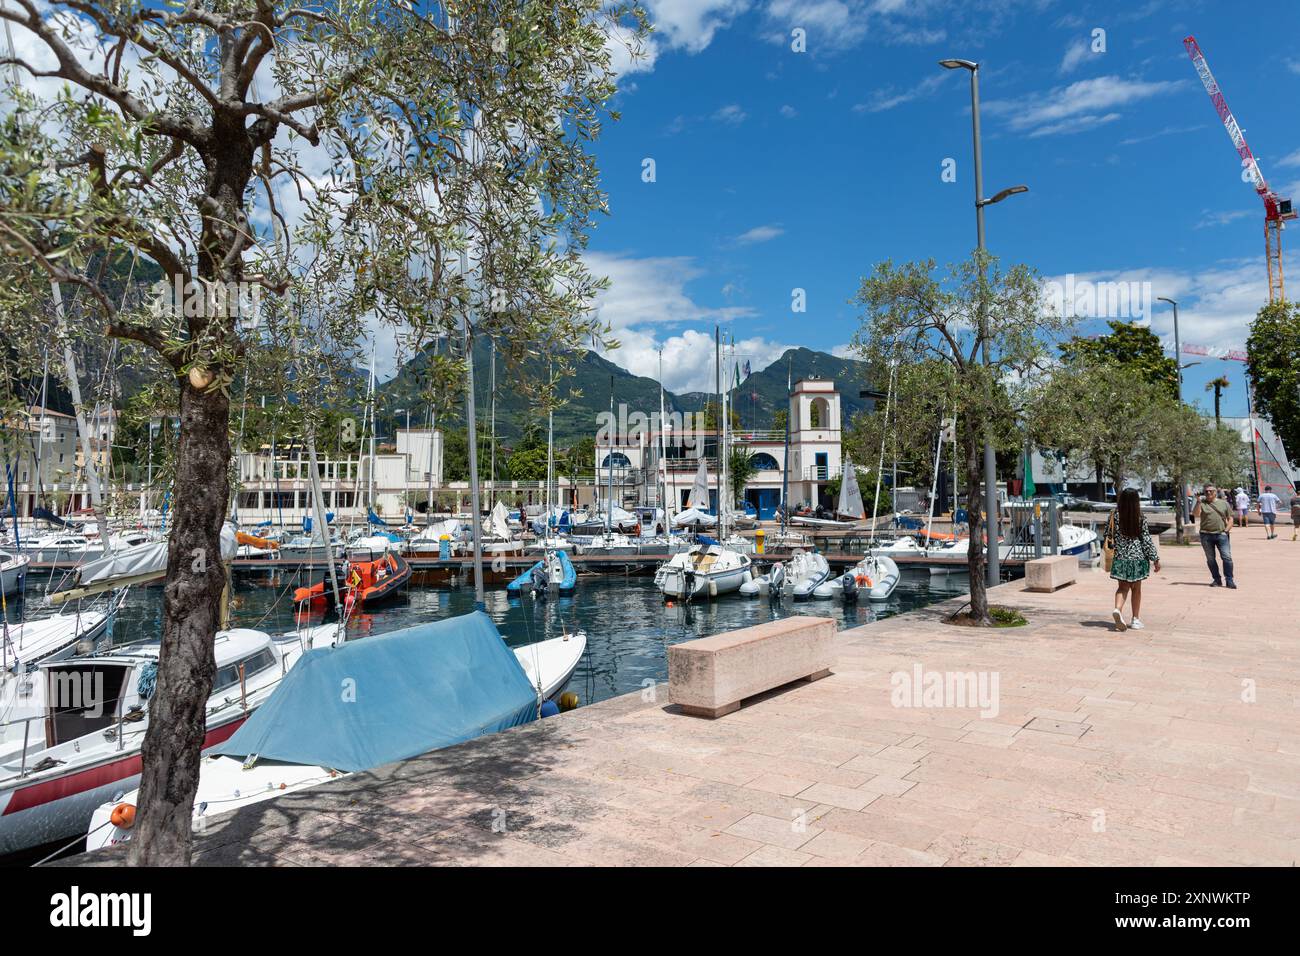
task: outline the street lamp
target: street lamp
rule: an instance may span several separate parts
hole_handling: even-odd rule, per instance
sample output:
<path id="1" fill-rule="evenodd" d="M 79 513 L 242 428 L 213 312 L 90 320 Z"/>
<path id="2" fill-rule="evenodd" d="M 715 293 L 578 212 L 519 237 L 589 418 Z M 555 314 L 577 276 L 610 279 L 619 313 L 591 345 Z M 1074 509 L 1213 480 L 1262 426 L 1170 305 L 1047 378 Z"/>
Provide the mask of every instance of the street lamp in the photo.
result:
<path id="1" fill-rule="evenodd" d="M 1178 304 L 1175 300 L 1165 297 L 1157 297 L 1157 301 L 1162 301 L 1171 305 L 1173 309 L 1173 316 L 1175 347 L 1175 362 L 1178 367 L 1177 373 L 1178 379 L 1178 398 L 1181 403 L 1183 399 L 1182 382 L 1182 370 L 1185 366 L 1180 365 L 1181 359 L 1181 354 L 1178 319 Z"/>
<path id="2" fill-rule="evenodd" d="M 978 75 L 979 64 L 973 61 L 956 58 L 940 60 L 939 64 L 947 69 L 965 69 L 970 73 L 971 87 L 975 201 L 977 232 L 977 247 L 980 254 L 981 281 L 980 286 L 979 319 L 983 361 L 986 367 L 991 365 L 990 347 L 986 328 L 983 253 L 985 249 L 984 207 L 1000 202 L 1009 196 L 1027 192 L 1028 186 L 1018 185 L 1002 190 L 986 200 L 983 195 Z M 996 530 L 1001 522 L 997 496 L 995 451 L 989 436 L 986 423 L 984 446 L 985 498 L 987 550 L 987 584 L 995 587 L 1000 581 L 1000 564 Z"/>

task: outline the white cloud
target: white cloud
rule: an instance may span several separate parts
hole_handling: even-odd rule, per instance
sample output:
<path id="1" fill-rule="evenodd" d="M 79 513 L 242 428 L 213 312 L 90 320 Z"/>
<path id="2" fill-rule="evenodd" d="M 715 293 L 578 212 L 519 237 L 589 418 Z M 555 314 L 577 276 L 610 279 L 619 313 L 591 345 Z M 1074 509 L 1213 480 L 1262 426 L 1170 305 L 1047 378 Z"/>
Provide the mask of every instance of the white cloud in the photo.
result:
<path id="1" fill-rule="evenodd" d="M 598 297 L 595 308 L 597 318 L 611 326 L 611 334 L 621 345 L 604 356 L 635 374 L 658 378 L 658 350 L 662 347 L 665 385 L 673 391 L 701 391 L 713 388 L 713 325 L 756 316 L 756 310 L 747 306 L 710 307 L 697 303 L 686 290 L 687 283 L 706 274 L 690 257 L 663 257 L 642 258 L 592 251 L 584 256 L 593 273 L 610 277 L 610 288 Z M 742 362 L 749 359 L 755 371 L 768 365 L 789 346 L 758 337 L 736 341 L 737 357 Z"/>
<path id="2" fill-rule="evenodd" d="M 822 45 L 835 49 L 842 49 L 856 44 L 867 35 L 870 20 L 866 3 L 860 0 L 769 0 L 766 10 L 768 20 L 783 27 L 785 31 L 772 37 L 775 42 L 788 43 L 790 30 L 801 28 L 807 31 L 810 49 Z"/>
<path id="3" fill-rule="evenodd" d="M 1061 73 L 1069 73 L 1076 69 L 1079 65 L 1089 54 L 1089 46 L 1087 42 L 1081 39 L 1075 39 L 1067 48 L 1059 68 Z"/>
<path id="4" fill-rule="evenodd" d="M 882 112 L 911 101 L 928 96 L 935 92 L 955 71 L 941 70 L 927 77 L 908 89 L 900 91 L 891 86 L 874 91 L 870 101 L 855 104 L 852 109 L 856 112 Z"/>
<path id="5" fill-rule="evenodd" d="M 785 118 L 792 119 L 798 116 L 797 110 L 793 107 L 789 105 L 783 105 L 778 112 Z"/>
<path id="6" fill-rule="evenodd" d="M 714 121 L 724 123 L 730 125 L 738 125 L 746 119 L 747 115 L 743 109 L 737 104 L 730 104 L 721 108 L 714 113 L 712 117 Z"/>
<path id="7" fill-rule="evenodd" d="M 762 225 L 751 229 L 737 237 L 736 242 L 743 244 L 752 244 L 766 242 L 776 238 L 784 233 L 784 229 L 776 225 Z"/>
<path id="8" fill-rule="evenodd" d="M 1173 312 L 1166 304 L 1155 301 L 1157 297 L 1168 297 L 1178 302 L 1180 339 L 1183 344 L 1205 345 L 1216 348 L 1242 348 L 1248 336 L 1251 323 L 1260 307 L 1268 302 L 1267 279 L 1263 262 L 1253 258 L 1218 263 L 1202 270 L 1182 271 L 1153 267 L 1111 272 L 1075 273 L 1075 285 L 1084 280 L 1091 282 L 1149 282 L 1151 299 L 1150 328 L 1160 337 L 1171 354 L 1173 346 Z M 1053 281 L 1065 283 L 1065 276 L 1056 276 Z"/>
<path id="9" fill-rule="evenodd" d="M 1211 213 L 1207 210 L 1203 214 L 1201 221 L 1197 223 L 1196 228 L 1202 228 L 1225 225 L 1252 215 L 1252 210 L 1237 210 Z"/>
<path id="10" fill-rule="evenodd" d="M 691 53 L 701 52 L 710 44 L 716 32 L 727 27 L 740 14 L 749 8 L 750 0 L 646 0 L 656 32 L 663 37 L 671 48 L 683 49 Z"/>
<path id="11" fill-rule="evenodd" d="M 1275 164 L 1280 167 L 1300 167 L 1300 149 L 1297 150 L 1278 160 Z"/>
<path id="12" fill-rule="evenodd" d="M 1002 118 L 1011 129 L 1022 132 L 1037 131 L 1037 135 L 1073 132 L 1094 127 L 1118 117 L 1115 108 L 1176 91 L 1186 85 L 1186 81 L 1146 81 L 1125 79 L 1114 74 L 1077 82 L 1017 100 L 991 100 L 982 105 L 986 114 Z"/>

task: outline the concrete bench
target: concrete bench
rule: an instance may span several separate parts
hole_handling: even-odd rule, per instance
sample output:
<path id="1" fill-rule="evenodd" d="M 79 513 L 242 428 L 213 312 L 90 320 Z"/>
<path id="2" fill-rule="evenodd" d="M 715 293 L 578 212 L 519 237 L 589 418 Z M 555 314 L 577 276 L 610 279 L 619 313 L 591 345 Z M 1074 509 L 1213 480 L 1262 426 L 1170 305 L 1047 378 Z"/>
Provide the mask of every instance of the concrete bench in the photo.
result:
<path id="1" fill-rule="evenodd" d="M 1059 555 L 1030 560 L 1025 563 L 1026 575 L 1026 590 L 1033 592 L 1051 592 L 1075 582 L 1079 565 L 1078 557 L 1071 555 Z"/>
<path id="2" fill-rule="evenodd" d="M 798 680 L 815 680 L 828 676 L 834 661 L 835 624 L 829 618 L 797 616 L 674 645 L 668 648 L 669 700 L 689 715 L 715 718 L 738 710 L 744 699 Z"/>

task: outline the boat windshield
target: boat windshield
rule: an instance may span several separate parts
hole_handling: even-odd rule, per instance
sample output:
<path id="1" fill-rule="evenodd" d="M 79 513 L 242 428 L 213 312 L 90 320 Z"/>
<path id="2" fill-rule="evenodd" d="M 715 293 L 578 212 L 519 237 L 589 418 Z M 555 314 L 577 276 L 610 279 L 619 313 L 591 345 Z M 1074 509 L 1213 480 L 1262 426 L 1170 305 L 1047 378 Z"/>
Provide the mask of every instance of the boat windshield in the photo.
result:
<path id="1" fill-rule="evenodd" d="M 229 688 L 238 686 L 240 682 L 240 667 L 243 667 L 245 682 L 249 678 L 275 665 L 276 661 L 273 652 L 268 648 L 260 651 L 242 660 L 218 668 L 213 687 L 213 695 Z"/>

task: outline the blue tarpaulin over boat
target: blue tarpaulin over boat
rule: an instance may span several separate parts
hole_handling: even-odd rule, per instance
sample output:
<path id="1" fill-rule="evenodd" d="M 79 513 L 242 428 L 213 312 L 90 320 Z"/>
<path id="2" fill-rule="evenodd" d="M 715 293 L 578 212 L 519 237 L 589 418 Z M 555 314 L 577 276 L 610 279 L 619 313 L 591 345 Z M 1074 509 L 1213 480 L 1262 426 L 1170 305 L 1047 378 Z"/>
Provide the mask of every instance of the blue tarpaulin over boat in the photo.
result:
<path id="1" fill-rule="evenodd" d="M 537 695 L 517 659 L 485 612 L 415 626 L 331 648 L 309 650 L 283 679 L 279 687 L 215 753 L 325 767 L 346 771 L 362 771 L 535 720 L 537 715 Z"/>

